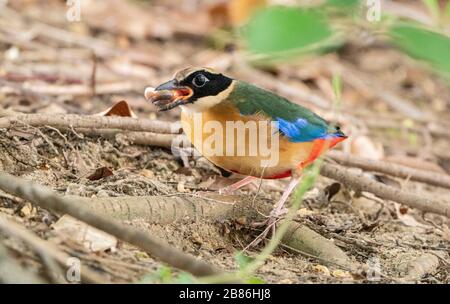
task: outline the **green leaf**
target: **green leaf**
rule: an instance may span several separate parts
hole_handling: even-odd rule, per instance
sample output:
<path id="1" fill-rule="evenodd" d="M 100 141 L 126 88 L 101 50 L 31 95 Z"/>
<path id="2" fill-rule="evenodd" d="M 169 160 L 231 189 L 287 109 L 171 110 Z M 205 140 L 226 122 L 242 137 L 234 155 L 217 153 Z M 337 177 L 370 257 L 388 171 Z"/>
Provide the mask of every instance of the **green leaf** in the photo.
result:
<path id="1" fill-rule="evenodd" d="M 263 279 L 256 277 L 253 276 L 251 277 L 246 280 L 245 281 L 246 284 L 265 284 L 265 281 Z"/>
<path id="2" fill-rule="evenodd" d="M 405 23 L 398 23 L 389 29 L 389 34 L 392 38 L 392 42 L 413 57 L 424 60 L 432 64 L 436 68 L 448 75 L 450 75 L 450 37 L 424 28 L 413 24 Z"/>
<path id="3" fill-rule="evenodd" d="M 253 261 L 253 258 L 250 257 L 246 255 L 242 252 L 237 252 L 235 255 L 235 259 L 237 264 L 238 264 L 239 269 L 241 269 L 243 268 Z"/>
<path id="4" fill-rule="evenodd" d="M 323 14 L 317 10 L 311 9 L 291 8 L 276 6 L 261 10 L 254 15 L 244 30 L 244 34 L 247 40 L 248 45 L 251 51 L 262 53 L 273 53 L 304 49 L 322 43 L 333 36 L 333 32 L 327 20 Z"/>
<path id="5" fill-rule="evenodd" d="M 325 5 L 328 6 L 332 6 L 340 8 L 351 8 L 355 7 L 360 4 L 360 0 L 328 0 Z"/>

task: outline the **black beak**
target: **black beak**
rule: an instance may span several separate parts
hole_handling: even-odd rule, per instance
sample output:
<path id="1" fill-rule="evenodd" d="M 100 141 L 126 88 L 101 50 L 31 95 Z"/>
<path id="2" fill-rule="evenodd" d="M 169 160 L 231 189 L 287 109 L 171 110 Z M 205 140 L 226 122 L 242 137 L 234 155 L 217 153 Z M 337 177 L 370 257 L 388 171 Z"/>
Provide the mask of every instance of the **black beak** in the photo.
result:
<path id="1" fill-rule="evenodd" d="M 179 88 L 179 87 L 176 80 L 174 79 L 169 81 L 168 81 L 162 84 L 155 88 L 155 91 L 169 90 L 173 90 Z"/>
<path id="2" fill-rule="evenodd" d="M 171 109 L 181 105 L 189 103 L 189 99 L 193 94 L 193 90 L 186 86 L 180 86 L 178 82 L 174 79 L 159 85 L 156 89 L 150 88 L 146 88 L 144 94 L 146 99 L 150 101 L 157 106 L 159 111 L 163 111 Z"/>

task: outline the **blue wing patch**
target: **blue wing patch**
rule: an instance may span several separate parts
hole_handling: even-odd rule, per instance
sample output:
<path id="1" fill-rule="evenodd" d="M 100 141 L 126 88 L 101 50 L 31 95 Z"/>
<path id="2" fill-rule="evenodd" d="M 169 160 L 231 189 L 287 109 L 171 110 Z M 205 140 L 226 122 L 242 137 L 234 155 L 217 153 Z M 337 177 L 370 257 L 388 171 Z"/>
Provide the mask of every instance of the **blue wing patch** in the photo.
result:
<path id="1" fill-rule="evenodd" d="M 278 117 L 275 119 L 278 123 L 278 128 L 281 133 L 288 138 L 292 142 L 308 142 L 312 141 L 316 139 L 325 138 L 329 135 L 326 128 L 308 123 L 307 119 L 299 118 L 295 121 L 288 121 Z"/>

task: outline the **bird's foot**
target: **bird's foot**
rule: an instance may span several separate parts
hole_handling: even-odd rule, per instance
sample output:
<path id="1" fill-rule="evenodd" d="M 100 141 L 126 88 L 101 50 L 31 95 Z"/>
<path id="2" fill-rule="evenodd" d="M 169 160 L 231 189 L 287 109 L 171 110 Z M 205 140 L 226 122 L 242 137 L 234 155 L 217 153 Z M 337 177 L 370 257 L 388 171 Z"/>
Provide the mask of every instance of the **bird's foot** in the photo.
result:
<path id="1" fill-rule="evenodd" d="M 191 147 L 172 147 L 172 152 L 173 154 L 181 159 L 184 167 L 188 168 L 190 167 L 189 160 L 191 157 L 195 159 L 199 158 L 201 156 L 197 150 L 195 148 Z"/>
<path id="2" fill-rule="evenodd" d="M 283 208 L 281 209 L 273 209 L 270 213 L 266 220 L 259 222 L 254 223 L 250 226 L 253 228 L 257 228 L 264 227 L 264 230 L 248 245 L 247 245 L 246 249 L 257 246 L 259 243 L 266 239 L 266 238 L 270 231 L 272 232 L 272 238 L 276 231 L 276 226 L 279 221 L 287 214 L 288 210 L 287 208 Z"/>

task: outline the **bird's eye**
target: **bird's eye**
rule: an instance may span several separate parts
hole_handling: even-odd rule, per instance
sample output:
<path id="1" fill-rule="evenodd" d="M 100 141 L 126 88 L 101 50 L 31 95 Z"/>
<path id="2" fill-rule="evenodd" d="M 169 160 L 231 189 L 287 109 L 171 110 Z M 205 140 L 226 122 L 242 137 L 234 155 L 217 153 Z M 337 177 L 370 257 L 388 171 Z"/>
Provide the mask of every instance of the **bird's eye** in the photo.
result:
<path id="1" fill-rule="evenodd" d="M 192 81 L 192 83 L 197 87 L 202 87 L 210 80 L 207 77 L 202 74 L 198 74 L 197 77 L 196 75 Z"/>

